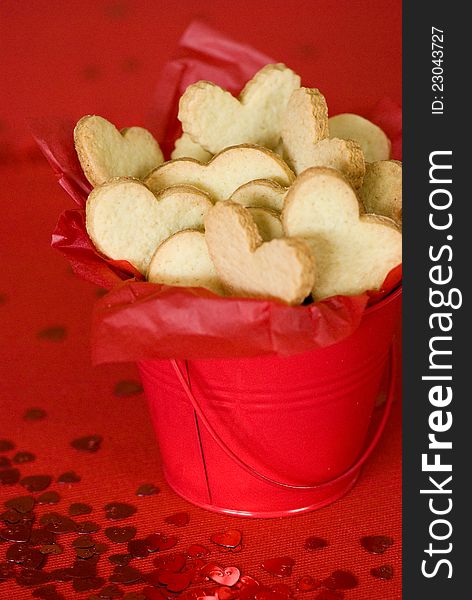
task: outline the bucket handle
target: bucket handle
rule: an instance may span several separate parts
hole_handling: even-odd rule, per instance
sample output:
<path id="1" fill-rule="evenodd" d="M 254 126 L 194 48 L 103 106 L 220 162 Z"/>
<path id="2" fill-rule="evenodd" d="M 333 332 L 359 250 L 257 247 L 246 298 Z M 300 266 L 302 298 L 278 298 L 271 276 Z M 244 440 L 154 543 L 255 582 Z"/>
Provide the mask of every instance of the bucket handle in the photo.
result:
<path id="1" fill-rule="evenodd" d="M 265 482 L 278 487 L 300 490 L 314 490 L 333 485 L 354 474 L 367 460 L 376 446 L 385 428 L 391 409 L 394 397 L 397 369 L 397 360 L 394 353 L 393 344 L 389 351 L 390 357 L 390 378 L 387 397 L 382 417 L 370 442 L 356 461 L 351 467 L 335 478 L 322 483 L 311 485 L 298 485 L 281 482 L 273 479 L 259 472 L 236 455 L 222 439 L 214 429 L 208 420 L 191 390 L 188 382 L 175 359 L 171 359 L 171 363 L 182 386 L 184 391 L 196 413 L 212 437 L 221 449 L 235 462 L 245 471 L 251 475 Z"/>

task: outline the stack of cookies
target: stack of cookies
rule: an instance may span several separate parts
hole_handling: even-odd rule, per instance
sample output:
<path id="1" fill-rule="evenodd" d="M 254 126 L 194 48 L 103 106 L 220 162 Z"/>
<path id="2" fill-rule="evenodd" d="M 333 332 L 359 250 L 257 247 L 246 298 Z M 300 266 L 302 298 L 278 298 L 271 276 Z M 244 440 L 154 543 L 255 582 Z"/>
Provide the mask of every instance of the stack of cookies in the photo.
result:
<path id="1" fill-rule="evenodd" d="M 329 118 L 326 100 L 318 89 L 300 87 L 300 77 L 281 63 L 264 67 L 248 82 L 238 98 L 214 84 L 203 80 L 188 87 L 179 102 L 179 118 L 184 134 L 176 141 L 171 160 L 165 161 L 158 143 L 146 129 L 135 127 L 120 130 L 100 116 L 85 116 L 78 122 L 74 133 L 76 150 L 84 173 L 93 187 L 86 205 L 86 228 L 97 250 L 108 258 L 128 261 L 150 281 L 173 286 L 205 287 L 218 295 L 272 299 L 296 306 L 311 296 L 315 301 L 336 295 L 355 295 L 380 288 L 390 270 L 401 263 L 402 173 L 401 162 L 390 160 L 390 141 L 381 129 L 359 115 L 343 114 Z"/>

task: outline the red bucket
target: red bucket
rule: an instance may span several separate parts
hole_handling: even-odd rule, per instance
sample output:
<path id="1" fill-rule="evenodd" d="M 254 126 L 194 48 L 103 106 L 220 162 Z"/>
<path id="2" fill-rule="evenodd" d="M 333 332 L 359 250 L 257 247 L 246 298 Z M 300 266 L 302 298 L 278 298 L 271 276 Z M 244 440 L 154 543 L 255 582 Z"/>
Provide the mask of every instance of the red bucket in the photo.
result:
<path id="1" fill-rule="evenodd" d="M 354 485 L 363 464 L 377 443 L 387 419 L 395 387 L 395 358 L 392 345 L 400 314 L 401 288 L 367 310 L 357 330 L 344 341 L 322 349 L 288 357 L 270 356 L 240 359 L 172 361 L 166 360 L 140 362 L 139 367 L 160 446 L 165 476 L 170 486 L 180 495 L 192 503 L 210 510 L 251 517 L 274 517 L 318 509 L 338 499 Z M 389 392 L 383 415 L 370 440 L 366 440 L 376 399 L 379 393 L 383 376 L 391 357 Z"/>

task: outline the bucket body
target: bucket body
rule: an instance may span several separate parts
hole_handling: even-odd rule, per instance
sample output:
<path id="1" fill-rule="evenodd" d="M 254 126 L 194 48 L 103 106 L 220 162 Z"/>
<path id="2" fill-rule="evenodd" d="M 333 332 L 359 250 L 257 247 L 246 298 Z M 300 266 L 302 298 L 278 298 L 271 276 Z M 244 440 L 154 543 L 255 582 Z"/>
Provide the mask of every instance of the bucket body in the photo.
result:
<path id="1" fill-rule="evenodd" d="M 312 510 L 330 503 L 348 491 L 357 479 L 360 468 L 356 463 L 364 448 L 374 406 L 386 367 L 400 313 L 401 290 L 397 290 L 377 304 L 367 309 L 357 330 L 346 339 L 329 347 L 288 357 L 271 356 L 239 359 L 175 361 L 164 360 L 139 362 L 139 367 L 161 451 L 164 473 L 170 486 L 188 501 L 211 510 L 255 517 L 270 517 Z M 185 380 L 186 391 L 176 372 L 177 367 Z"/>

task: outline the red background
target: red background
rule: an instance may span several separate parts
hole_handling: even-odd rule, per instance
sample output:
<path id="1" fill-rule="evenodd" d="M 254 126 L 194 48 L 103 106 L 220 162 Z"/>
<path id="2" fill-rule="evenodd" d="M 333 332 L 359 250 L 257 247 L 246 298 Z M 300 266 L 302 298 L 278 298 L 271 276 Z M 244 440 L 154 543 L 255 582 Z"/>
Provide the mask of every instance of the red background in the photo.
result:
<path id="1" fill-rule="evenodd" d="M 82 500 L 94 505 L 93 519 L 104 524 L 102 506 L 112 500 L 130 501 L 140 509 L 132 519 L 142 536 L 153 531 L 173 532 L 173 526 L 163 524 L 163 518 L 179 510 L 190 510 L 191 524 L 177 532 L 182 549 L 195 542 L 208 543 L 209 534 L 232 526 L 242 529 L 245 541 L 241 555 L 213 554 L 214 558 L 228 557 L 246 573 L 267 582 L 276 580 L 259 569 L 262 559 L 288 554 L 297 560 L 293 576 L 284 581 L 293 585 L 300 575 L 328 576 L 335 567 L 354 571 L 361 582 L 356 589 L 346 592 L 346 600 L 400 599 L 401 472 L 400 408 L 397 402 L 383 439 L 352 493 L 333 505 L 315 513 L 282 520 L 248 521 L 212 514 L 190 507 L 167 488 L 160 471 L 158 451 L 142 394 L 118 399 L 112 392 L 118 381 L 138 378 L 134 365 L 116 365 L 93 368 L 90 363 L 89 330 L 96 288 L 73 277 L 65 261 L 49 248 L 50 233 L 60 212 L 73 204 L 57 185 L 48 165 L 36 154 L 25 121 L 28 116 L 59 115 L 76 118 L 90 112 L 104 115 L 120 126 L 141 124 L 150 110 L 161 66 L 169 59 L 180 35 L 192 19 L 199 19 L 289 65 L 301 75 L 305 86 L 318 86 L 326 96 L 332 113 L 349 110 L 365 112 L 385 95 L 401 103 L 401 3 L 397 1 L 355 0 L 280 2 L 215 2 L 202 6 L 197 3 L 126 0 L 66 2 L 56 0 L 23 2 L 4 0 L 0 5 L 1 94 L 0 99 L 1 246 L 0 323 L 2 338 L 0 416 L 0 438 L 11 438 L 20 450 L 35 452 L 37 461 L 20 466 L 23 475 L 46 472 L 56 476 L 72 468 L 83 477 L 80 483 L 59 489 L 63 499 L 57 509 L 65 513 L 70 502 Z M 392 535 L 396 544 L 383 556 L 370 556 L 360 546 L 359 537 L 377 534 Z M 97 432 L 105 438 L 97 454 L 80 454 L 69 446 L 72 439 Z M 331 545 L 324 551 L 309 554 L 302 546 L 308 534 L 326 537 Z M 31 598 L 31 592 L 8 583 L 0 583 L 0 598 Z M 392 563 L 396 572 L 392 581 L 378 581 L 370 575 L 371 567 Z M 49 415 L 43 422 L 26 423 L 21 416 L 29 406 L 41 406 Z M 65 327 L 66 337 L 57 342 L 37 337 L 41 329 L 57 325 Z M 163 491 L 147 499 L 133 496 L 139 483 L 155 482 Z M 22 487 L 0 487 L 1 500 L 23 493 Z M 69 597 L 88 597 L 71 592 L 70 584 L 57 585 Z M 103 574 L 108 575 L 112 568 L 102 559 Z M 50 565 L 59 566 L 64 557 L 50 559 Z M 4 552 L 4 544 L 0 548 L 0 563 Z"/>

